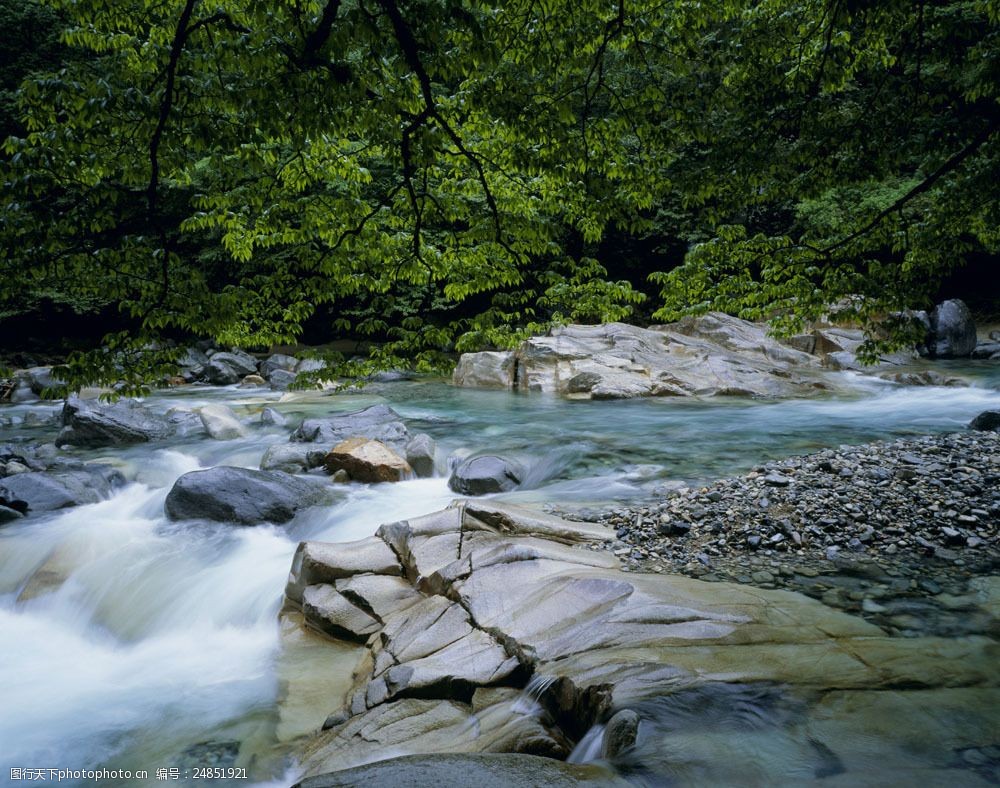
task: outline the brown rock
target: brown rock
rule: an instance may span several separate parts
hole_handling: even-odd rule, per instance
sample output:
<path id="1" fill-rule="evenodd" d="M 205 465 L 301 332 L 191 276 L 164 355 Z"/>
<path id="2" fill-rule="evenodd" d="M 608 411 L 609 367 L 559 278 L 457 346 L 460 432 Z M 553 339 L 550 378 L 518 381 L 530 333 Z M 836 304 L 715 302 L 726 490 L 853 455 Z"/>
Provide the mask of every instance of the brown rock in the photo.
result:
<path id="1" fill-rule="evenodd" d="M 362 437 L 354 437 L 341 442 L 328 453 L 325 459 L 325 465 L 328 473 L 333 474 L 340 470 L 346 471 L 353 480 L 368 483 L 400 481 L 412 477 L 413 473 L 412 469 L 405 459 L 381 442 Z"/>

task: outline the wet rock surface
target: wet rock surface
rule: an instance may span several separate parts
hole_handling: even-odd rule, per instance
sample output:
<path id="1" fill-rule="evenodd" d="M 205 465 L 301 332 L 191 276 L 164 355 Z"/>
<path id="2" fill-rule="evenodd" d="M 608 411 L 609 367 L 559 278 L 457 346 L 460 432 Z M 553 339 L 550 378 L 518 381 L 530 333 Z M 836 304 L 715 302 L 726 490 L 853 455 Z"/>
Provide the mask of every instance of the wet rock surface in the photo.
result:
<path id="1" fill-rule="evenodd" d="M 833 606 L 863 615 L 893 633 L 912 634 L 931 632 L 945 635 L 989 631 L 994 624 L 980 615 L 967 616 L 961 624 L 953 612 L 967 602 L 974 576 L 997 571 L 1000 556 L 1000 434 L 973 431 L 828 450 L 762 465 L 745 475 L 695 487 L 680 487 L 653 505 L 574 513 L 576 517 L 604 523 L 609 529 L 608 548 L 632 571 L 677 572 L 709 580 L 725 580 L 772 588 L 793 588 Z"/>
<path id="2" fill-rule="evenodd" d="M 299 510 L 326 501 L 329 493 L 322 483 L 277 471 L 263 471 L 227 466 L 218 466 L 211 469 L 186 473 L 177 480 L 167 496 L 164 508 L 168 517 L 173 520 L 203 519 L 240 525 L 253 525 L 267 522 L 280 524 L 290 521 Z"/>
<path id="3" fill-rule="evenodd" d="M 70 445 L 84 447 L 94 447 L 147 442 L 165 439 L 175 432 L 174 425 L 151 412 L 148 408 L 133 400 L 122 400 L 112 403 L 83 399 L 75 395 L 68 398 L 63 408 L 62 419 L 63 428 L 55 441 L 58 446 Z"/>
<path id="4" fill-rule="evenodd" d="M 875 721 L 878 698 L 899 687 L 923 687 L 907 716 L 921 726 L 922 741 L 936 741 L 935 762 L 942 773 L 964 776 L 938 762 L 968 750 L 974 760 L 987 742 L 980 729 L 991 724 L 990 697 L 997 695 L 996 641 L 983 635 L 895 637 L 881 627 L 801 594 L 729 583 L 709 583 L 679 575 L 628 572 L 606 549 L 607 526 L 565 520 L 496 501 L 467 500 L 438 513 L 380 526 L 375 537 L 350 545 L 302 543 L 285 593 L 290 607 L 301 607 L 308 625 L 364 649 L 341 703 L 313 723 L 319 731 L 300 750 L 306 785 L 358 784 L 361 779 L 409 779 L 401 761 L 377 761 L 392 756 L 424 756 L 411 761 L 447 776 L 453 753 L 523 753 L 563 759 L 594 723 L 609 721 L 606 755 L 625 774 L 656 762 L 647 750 L 670 753 L 660 773 L 689 767 L 675 753 L 691 759 L 690 746 L 662 749 L 661 742 L 691 730 L 711 737 L 721 716 L 733 720 L 727 726 L 754 725 L 798 752 L 790 769 L 859 776 L 868 763 L 854 731 Z M 934 722 L 965 690 L 978 692 L 966 727 L 935 739 Z M 980 578 L 978 607 L 996 623 L 998 590 L 994 578 Z M 767 490 L 794 489 L 795 470 L 782 466 L 782 482 Z M 716 746 L 732 748 L 730 729 Z M 767 765 L 776 776 L 786 767 Z M 840 706 L 827 702 L 839 694 Z"/>

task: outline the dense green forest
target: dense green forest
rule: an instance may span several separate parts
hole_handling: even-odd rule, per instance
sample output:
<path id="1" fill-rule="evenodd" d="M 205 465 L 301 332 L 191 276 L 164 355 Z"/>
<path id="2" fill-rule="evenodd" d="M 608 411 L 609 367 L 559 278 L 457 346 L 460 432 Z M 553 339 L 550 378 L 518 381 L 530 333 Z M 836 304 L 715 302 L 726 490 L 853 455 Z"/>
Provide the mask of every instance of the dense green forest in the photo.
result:
<path id="1" fill-rule="evenodd" d="M 348 336 L 378 339 L 373 363 L 440 368 L 454 351 L 502 346 L 558 322 L 622 320 L 649 323 L 713 308 L 773 322 L 782 331 L 838 307 L 889 343 L 908 338 L 909 324 L 883 320 L 901 309 L 926 307 L 944 278 L 968 261 L 991 267 L 1000 248 L 1000 3 L 987 0 L 768 0 L 744 1 L 348 0 L 0 0 L 4 36 L 0 69 L 3 188 L 0 198 L 0 311 L 7 322 L 56 313 L 96 314 L 109 333 L 104 349 L 76 357 L 78 379 L 118 379 L 124 353 L 135 381 L 162 371 L 170 355 L 145 351 L 152 339 L 198 336 L 248 348 Z"/>

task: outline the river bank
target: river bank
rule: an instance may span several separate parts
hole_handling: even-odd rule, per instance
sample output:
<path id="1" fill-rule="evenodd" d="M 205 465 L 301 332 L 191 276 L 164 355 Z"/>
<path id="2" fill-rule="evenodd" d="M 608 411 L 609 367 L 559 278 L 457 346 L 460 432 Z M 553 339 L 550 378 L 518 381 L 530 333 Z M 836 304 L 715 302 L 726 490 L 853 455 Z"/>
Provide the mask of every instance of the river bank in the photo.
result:
<path id="1" fill-rule="evenodd" d="M 938 609 L 959 610 L 975 576 L 995 573 L 1000 561 L 1000 438 L 996 431 L 971 431 L 842 447 L 758 465 L 749 473 L 693 487 L 681 485 L 667 492 L 659 504 L 573 512 L 577 518 L 607 525 L 610 539 L 603 545 L 622 560 L 626 571 L 680 573 L 697 578 L 797 590 L 831 605 L 875 620 L 892 634 L 957 633 L 953 614 L 942 624 Z M 969 631 L 978 631 L 976 622 L 969 621 Z"/>

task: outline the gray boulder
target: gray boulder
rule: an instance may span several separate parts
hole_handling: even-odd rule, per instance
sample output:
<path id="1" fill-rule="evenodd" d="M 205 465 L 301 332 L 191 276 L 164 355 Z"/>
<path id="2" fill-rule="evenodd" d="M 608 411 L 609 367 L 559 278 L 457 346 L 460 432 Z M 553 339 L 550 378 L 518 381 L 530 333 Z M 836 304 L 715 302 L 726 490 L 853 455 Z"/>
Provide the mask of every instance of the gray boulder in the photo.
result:
<path id="1" fill-rule="evenodd" d="M 266 522 L 285 523 L 292 519 L 299 510 L 321 503 L 327 498 L 327 491 L 322 484 L 277 471 L 263 471 L 227 466 L 185 473 L 177 481 L 166 498 L 165 511 L 171 520 L 204 519 L 241 525 L 253 525 Z"/>
<path id="2" fill-rule="evenodd" d="M 259 373 L 266 379 L 270 379 L 272 373 L 278 370 L 286 371 L 290 372 L 295 370 L 298 360 L 292 356 L 284 354 L 273 354 L 259 364 Z"/>
<path id="3" fill-rule="evenodd" d="M 503 457 L 491 455 L 482 455 L 467 459 L 458 466 L 449 480 L 449 488 L 464 495 L 480 495 L 510 491 L 519 486 L 524 477 L 524 470 L 518 463 Z"/>
<path id="4" fill-rule="evenodd" d="M 263 456 L 260 465 L 261 470 L 278 470 L 290 473 L 297 473 L 306 471 L 323 466 L 326 455 L 325 451 L 310 444 L 294 443 L 276 444 L 269 447 Z"/>
<path id="5" fill-rule="evenodd" d="M 274 390 L 286 390 L 297 380 L 297 373 L 282 369 L 274 369 L 269 376 L 270 388 Z"/>
<path id="6" fill-rule="evenodd" d="M 406 460 L 417 476 L 421 478 L 429 478 L 434 476 L 435 468 L 436 445 L 432 437 L 424 432 L 413 437 L 405 444 L 404 451 Z"/>
<path id="7" fill-rule="evenodd" d="M 274 408 L 267 407 L 262 410 L 260 418 L 261 423 L 268 426 L 285 426 L 287 422 L 287 418 Z"/>
<path id="8" fill-rule="evenodd" d="M 485 351 L 462 354 L 453 373 L 453 384 L 462 387 L 491 388 L 510 388 L 514 386 L 514 353 L 510 351 Z"/>
<path id="9" fill-rule="evenodd" d="M 210 362 L 209 357 L 201 350 L 195 347 L 187 347 L 177 361 L 181 377 L 189 382 L 203 379 L 207 368 Z"/>
<path id="10" fill-rule="evenodd" d="M 62 412 L 63 428 L 55 441 L 58 446 L 70 445 L 90 447 L 147 442 L 165 439 L 174 433 L 175 428 L 170 422 L 154 414 L 135 400 L 121 400 L 112 404 L 91 400 L 84 400 L 74 395 L 67 399 Z"/>
<path id="11" fill-rule="evenodd" d="M 230 385 L 238 382 L 246 376 L 257 372 L 257 363 L 254 357 L 242 351 L 235 350 L 231 352 L 219 352 L 212 355 L 205 371 L 208 381 L 216 385 Z"/>
<path id="12" fill-rule="evenodd" d="M 623 709 L 614 714 L 608 722 L 605 731 L 602 749 L 602 757 L 606 760 L 611 759 L 635 745 L 638 734 L 640 719 L 637 713 L 630 709 Z"/>
<path id="13" fill-rule="evenodd" d="M 291 440 L 297 442 L 321 442 L 335 445 L 351 437 L 363 437 L 378 441 L 394 448 L 403 448 L 410 437 L 407 429 L 396 412 L 386 405 L 378 404 L 356 412 L 334 417 L 305 419 L 291 436 Z"/>
<path id="14" fill-rule="evenodd" d="M 1000 411 L 996 410 L 988 410 L 979 414 L 969 423 L 968 428 L 972 430 L 983 431 L 1000 431 Z"/>
<path id="15" fill-rule="evenodd" d="M 51 472 L 34 471 L 6 477 L 0 483 L 0 505 L 24 513 L 50 511 L 101 501 L 110 496 L 114 489 L 124 485 L 125 479 L 119 471 L 106 465 L 87 465 L 78 468 Z"/>
<path id="16" fill-rule="evenodd" d="M 232 409 L 223 404 L 211 403 L 200 408 L 199 415 L 206 432 L 213 438 L 217 440 L 229 440 L 243 437 L 248 433 L 247 429 L 238 419 Z"/>
<path id="17" fill-rule="evenodd" d="M 975 323 L 967 306 L 960 299 L 949 299 L 936 306 L 930 316 L 931 336 L 928 349 L 931 356 L 939 358 L 951 358 L 968 357 L 976 347 L 977 337 Z"/>
<path id="18" fill-rule="evenodd" d="M 53 374 L 51 366 L 41 366 L 25 369 L 18 374 L 19 378 L 26 381 L 33 393 L 40 396 L 44 394 L 46 390 L 56 388 L 62 384 L 61 380 Z"/>

